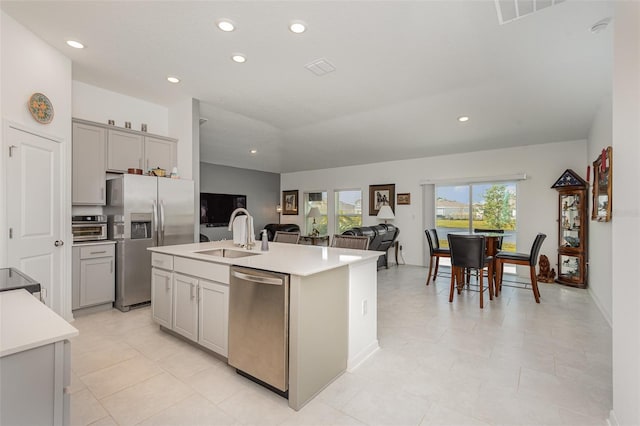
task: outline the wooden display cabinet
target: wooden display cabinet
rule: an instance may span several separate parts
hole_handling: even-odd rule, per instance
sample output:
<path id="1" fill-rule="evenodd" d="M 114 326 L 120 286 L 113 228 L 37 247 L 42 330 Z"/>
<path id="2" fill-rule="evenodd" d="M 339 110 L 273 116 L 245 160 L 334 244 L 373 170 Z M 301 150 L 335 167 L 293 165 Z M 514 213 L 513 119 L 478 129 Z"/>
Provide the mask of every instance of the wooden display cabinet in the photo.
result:
<path id="1" fill-rule="evenodd" d="M 588 243 L 588 200 L 587 195 L 588 183 L 573 171 L 568 168 L 552 187 L 559 192 L 558 213 L 558 274 L 555 282 L 562 284 L 582 288 L 587 288 L 587 267 L 586 263 L 588 259 L 587 253 Z"/>

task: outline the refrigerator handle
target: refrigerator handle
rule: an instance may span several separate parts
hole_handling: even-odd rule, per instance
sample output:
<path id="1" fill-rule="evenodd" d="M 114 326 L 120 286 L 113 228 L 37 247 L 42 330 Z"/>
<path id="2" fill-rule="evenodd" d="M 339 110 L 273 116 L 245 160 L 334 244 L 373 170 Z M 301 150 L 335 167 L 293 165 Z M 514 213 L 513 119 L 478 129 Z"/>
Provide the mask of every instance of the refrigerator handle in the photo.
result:
<path id="1" fill-rule="evenodd" d="M 160 206 L 159 204 L 160 210 L 160 222 L 161 240 L 161 244 L 164 245 L 165 229 L 165 220 L 164 205 L 163 200 L 160 200 Z"/>
<path id="2" fill-rule="evenodd" d="M 152 200 L 153 214 L 153 226 L 156 236 L 158 233 L 158 218 L 157 205 L 156 200 Z"/>

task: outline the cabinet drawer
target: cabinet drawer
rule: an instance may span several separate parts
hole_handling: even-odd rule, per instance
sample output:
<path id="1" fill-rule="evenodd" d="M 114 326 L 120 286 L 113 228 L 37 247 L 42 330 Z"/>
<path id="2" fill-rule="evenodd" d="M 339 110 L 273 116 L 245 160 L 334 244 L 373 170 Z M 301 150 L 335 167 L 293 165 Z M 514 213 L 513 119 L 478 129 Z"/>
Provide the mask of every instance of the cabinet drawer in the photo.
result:
<path id="1" fill-rule="evenodd" d="M 93 245 L 80 247 L 80 259 L 87 259 L 103 257 L 114 257 L 114 244 L 102 244 L 100 245 Z"/>
<path id="2" fill-rule="evenodd" d="M 189 275 L 203 278 L 225 284 L 229 284 L 229 266 L 225 265 L 189 259 L 180 257 L 176 257 L 174 260 L 174 270 L 181 273 Z"/>
<path id="3" fill-rule="evenodd" d="M 167 270 L 173 270 L 174 266 L 174 260 L 173 256 L 165 254 L 157 253 L 153 252 L 152 255 L 152 266 L 155 267 Z"/>

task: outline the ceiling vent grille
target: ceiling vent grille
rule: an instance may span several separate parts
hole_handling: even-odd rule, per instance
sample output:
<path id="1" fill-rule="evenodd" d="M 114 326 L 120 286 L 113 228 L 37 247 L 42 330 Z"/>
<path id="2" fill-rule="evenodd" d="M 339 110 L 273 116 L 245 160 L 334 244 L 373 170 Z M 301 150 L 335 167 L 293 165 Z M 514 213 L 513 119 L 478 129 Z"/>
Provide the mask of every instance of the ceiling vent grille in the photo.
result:
<path id="1" fill-rule="evenodd" d="M 336 70 L 335 66 L 333 65 L 325 59 L 321 58 L 311 62 L 304 67 L 317 76 L 322 76 L 332 72 Z"/>
<path id="2" fill-rule="evenodd" d="M 519 19 L 532 14 L 543 9 L 556 5 L 565 1 L 566 0 L 495 0 L 496 9 L 499 23 L 502 25 Z"/>

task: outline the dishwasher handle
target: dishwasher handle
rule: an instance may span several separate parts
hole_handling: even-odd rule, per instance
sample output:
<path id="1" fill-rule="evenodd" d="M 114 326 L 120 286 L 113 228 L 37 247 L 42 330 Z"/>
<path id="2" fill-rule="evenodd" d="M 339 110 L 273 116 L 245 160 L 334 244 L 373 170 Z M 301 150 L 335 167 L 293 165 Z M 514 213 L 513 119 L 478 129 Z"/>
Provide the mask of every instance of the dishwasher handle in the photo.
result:
<path id="1" fill-rule="evenodd" d="M 232 276 L 246 281 L 263 284 L 278 285 L 284 285 L 284 280 L 280 278 L 276 278 L 266 277 L 255 275 L 246 274 L 241 272 L 235 271 L 231 271 Z"/>

